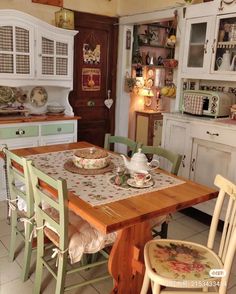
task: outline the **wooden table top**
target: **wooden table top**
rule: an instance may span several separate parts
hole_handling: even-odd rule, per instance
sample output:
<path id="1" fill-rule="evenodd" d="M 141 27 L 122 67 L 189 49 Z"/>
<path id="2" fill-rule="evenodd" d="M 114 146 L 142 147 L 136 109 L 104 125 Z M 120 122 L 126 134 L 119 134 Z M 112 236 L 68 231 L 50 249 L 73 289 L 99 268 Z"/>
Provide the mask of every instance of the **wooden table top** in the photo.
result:
<path id="1" fill-rule="evenodd" d="M 180 185 L 153 192 L 146 193 L 108 204 L 93 207 L 69 191 L 69 208 L 85 219 L 102 232 L 107 233 L 121 229 L 152 218 L 156 216 L 167 214 L 189 207 L 216 197 L 218 193 L 216 190 L 207 187 L 182 178 L 180 178 L 186 182 Z M 56 145 L 35 147 L 13 150 L 14 153 L 21 156 L 25 156 L 44 153 L 90 147 L 94 145 L 85 142 L 80 142 L 74 143 Z"/>

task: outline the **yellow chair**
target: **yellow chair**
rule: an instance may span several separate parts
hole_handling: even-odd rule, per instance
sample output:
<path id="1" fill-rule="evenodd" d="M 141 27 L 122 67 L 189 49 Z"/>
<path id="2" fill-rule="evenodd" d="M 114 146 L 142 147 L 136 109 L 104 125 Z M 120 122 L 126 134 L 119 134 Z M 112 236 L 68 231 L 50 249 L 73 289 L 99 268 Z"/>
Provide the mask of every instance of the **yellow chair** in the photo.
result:
<path id="1" fill-rule="evenodd" d="M 146 270 L 142 288 L 141 294 L 147 293 L 151 281 L 152 292 L 155 294 L 163 293 L 168 294 L 186 293 L 190 294 L 203 293 L 226 294 L 232 264 L 236 249 L 236 185 L 219 175 L 215 177 L 215 185 L 220 189 L 215 207 L 209 232 L 208 241 L 206 246 L 191 242 L 178 240 L 170 240 L 166 239 L 149 241 L 145 246 L 144 251 L 144 255 Z M 213 250 L 219 218 L 225 201 L 227 203 L 227 207 L 222 235 L 219 249 L 217 253 Z M 170 290 L 165 289 L 161 286 L 175 288 Z M 183 288 L 188 289 L 188 291 L 184 293 Z M 213 292 L 210 291 L 213 286 Z"/>

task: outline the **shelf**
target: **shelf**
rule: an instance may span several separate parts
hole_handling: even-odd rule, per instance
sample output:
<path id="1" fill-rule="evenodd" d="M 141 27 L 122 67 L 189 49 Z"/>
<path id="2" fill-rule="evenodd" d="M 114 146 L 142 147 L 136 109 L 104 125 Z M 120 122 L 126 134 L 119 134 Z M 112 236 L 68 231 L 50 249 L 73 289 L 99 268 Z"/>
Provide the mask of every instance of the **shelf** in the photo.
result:
<path id="1" fill-rule="evenodd" d="M 190 46 L 204 46 L 204 43 L 190 43 Z"/>
<path id="2" fill-rule="evenodd" d="M 163 45 L 157 45 L 145 44 L 141 44 L 143 45 L 139 45 L 139 47 L 146 47 L 161 48 L 171 50 L 175 49 L 175 47 L 170 47 Z"/>
<path id="3" fill-rule="evenodd" d="M 159 68 L 162 69 L 174 69 L 178 67 L 167 67 L 159 65 L 151 65 L 141 64 L 142 67 Z M 132 64 L 132 67 L 136 67 L 138 65 L 136 64 Z"/>
<path id="4" fill-rule="evenodd" d="M 153 24 L 151 23 L 147 26 L 151 27 L 149 26 L 154 27 L 166 29 L 170 29 L 173 27 L 170 26 L 165 25 L 167 26 L 164 25 L 161 25 L 154 23 Z"/>
<path id="5" fill-rule="evenodd" d="M 218 42 L 217 47 L 218 48 L 228 48 L 226 49 L 235 48 L 236 46 L 236 41 L 228 41 L 226 42 Z"/>

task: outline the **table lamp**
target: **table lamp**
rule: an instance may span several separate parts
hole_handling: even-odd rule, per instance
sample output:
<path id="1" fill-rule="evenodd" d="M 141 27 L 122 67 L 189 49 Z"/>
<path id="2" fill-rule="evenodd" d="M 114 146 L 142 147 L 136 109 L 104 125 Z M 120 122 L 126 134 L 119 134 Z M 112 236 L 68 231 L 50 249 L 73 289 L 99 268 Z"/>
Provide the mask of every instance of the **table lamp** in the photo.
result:
<path id="1" fill-rule="evenodd" d="M 145 88 L 145 87 L 141 89 L 139 95 L 144 97 L 144 110 L 156 110 L 156 108 L 154 104 L 155 104 L 153 100 L 154 94 L 152 90 L 153 89 L 147 88 Z"/>

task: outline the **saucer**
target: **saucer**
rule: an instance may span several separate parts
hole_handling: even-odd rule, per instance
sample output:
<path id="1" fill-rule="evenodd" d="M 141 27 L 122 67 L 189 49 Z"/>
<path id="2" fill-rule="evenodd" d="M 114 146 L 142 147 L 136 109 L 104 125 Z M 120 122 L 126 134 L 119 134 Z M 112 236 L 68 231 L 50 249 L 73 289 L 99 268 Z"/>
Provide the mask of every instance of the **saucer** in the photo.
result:
<path id="1" fill-rule="evenodd" d="M 143 183 L 145 184 L 141 186 L 136 184 L 135 180 L 131 178 L 127 180 L 127 184 L 132 187 L 135 188 L 146 188 L 150 187 L 154 185 L 154 181 L 152 180 L 147 181 L 149 182 Z"/>

